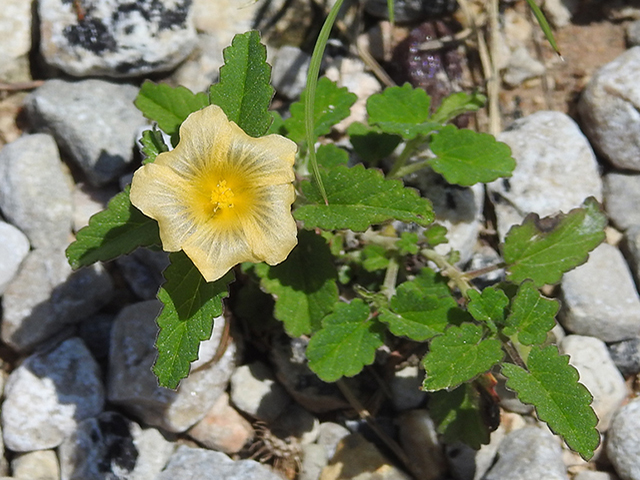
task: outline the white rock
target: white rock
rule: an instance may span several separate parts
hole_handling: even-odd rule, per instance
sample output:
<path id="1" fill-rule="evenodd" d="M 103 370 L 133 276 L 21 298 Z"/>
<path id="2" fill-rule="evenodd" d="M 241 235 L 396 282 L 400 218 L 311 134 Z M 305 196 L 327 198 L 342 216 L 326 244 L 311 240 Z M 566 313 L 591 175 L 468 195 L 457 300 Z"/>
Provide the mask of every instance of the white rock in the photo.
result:
<path id="1" fill-rule="evenodd" d="M 559 28 L 569 24 L 574 13 L 576 13 L 580 5 L 580 0 L 546 0 L 542 5 L 543 12 L 546 14 L 547 19 L 554 27 Z"/>
<path id="2" fill-rule="evenodd" d="M 608 431 L 606 449 L 608 458 L 614 466 L 616 472 L 622 480 L 640 480 L 640 398 L 635 398 L 617 412 Z"/>
<path id="3" fill-rule="evenodd" d="M 0 55 L 0 81 L 8 83 L 26 81 L 30 79 L 28 55 L 31 49 L 31 31 L 32 19 L 30 2 L 22 0 L 3 0 L 2 11 L 0 18 Z"/>
<path id="4" fill-rule="evenodd" d="M 541 76 L 545 73 L 545 66 L 540 62 L 532 57 L 526 47 L 520 46 L 510 54 L 506 69 L 503 75 L 503 81 L 510 87 L 515 87 L 521 84 L 525 81 L 529 79 Z"/>
<path id="5" fill-rule="evenodd" d="M 128 3 L 120 1 L 84 0 L 79 4 L 62 0 L 42 0 L 37 3 L 40 20 L 40 49 L 47 63 L 75 76 L 95 76 L 128 77 L 169 70 L 186 58 L 194 47 L 196 38 L 191 9 L 191 0 L 144 0 Z"/>
<path id="6" fill-rule="evenodd" d="M 640 299 L 628 266 L 619 250 L 609 244 L 602 244 L 592 251 L 587 262 L 564 275 L 561 283 L 562 295 L 562 310 L 560 320 L 564 328 L 576 334 L 592 336 L 606 342 L 613 342 L 631 338 L 640 334 Z"/>
<path id="7" fill-rule="evenodd" d="M 499 235 L 504 238 L 510 227 L 521 222 L 528 213 L 535 212 L 542 217 L 568 211 L 581 205 L 587 197 L 594 196 L 597 200 L 602 201 L 602 184 L 595 156 L 587 140 L 573 120 L 561 112 L 541 111 L 516 121 L 509 129 L 499 134 L 497 139 L 509 145 L 517 164 L 512 177 L 500 179 L 487 185 L 490 197 L 495 205 Z"/>
<path id="8" fill-rule="evenodd" d="M 640 85 L 637 81 L 640 76 L 640 47 L 633 47 L 597 71 L 581 95 L 578 107 L 584 131 L 598 151 L 615 166 L 622 169 L 640 170 L 640 99 Z"/>
<path id="9" fill-rule="evenodd" d="M 278 93 L 288 99 L 294 100 L 298 98 L 306 85 L 307 76 L 307 72 L 311 58 L 311 56 L 297 47 L 286 45 L 279 49 L 273 62 L 272 73 L 272 84 Z"/>
<path id="10" fill-rule="evenodd" d="M 270 422 L 276 419 L 291 403 L 291 399 L 285 390 L 275 379 L 272 372 L 264 363 L 254 361 L 254 363 L 238 367 L 231 377 L 231 388 L 230 395 L 232 403 L 241 411 L 253 417 L 266 422 Z"/>
<path id="11" fill-rule="evenodd" d="M 29 251 L 30 247 L 28 238 L 19 230 L 8 223 L 0 221 L 0 297 L 17 273 L 22 262 L 26 257 Z"/>
<path id="12" fill-rule="evenodd" d="M 5 391 L 6 398 L 2 410 L 2 421 L 3 435 L 6 447 L 17 452 L 23 452 L 56 447 L 77 428 L 78 423 L 101 412 L 104 402 L 104 394 L 99 367 L 81 340 L 77 338 L 67 340 L 51 351 L 35 354 L 27 358 L 9 377 Z"/>
<path id="13" fill-rule="evenodd" d="M 615 226 L 621 230 L 626 230 L 632 226 L 636 226 L 640 227 L 640 213 L 636 207 L 640 202 L 640 175 L 633 175 L 611 172 L 604 177 L 604 202 L 606 213 Z"/>
<path id="14" fill-rule="evenodd" d="M 562 353 L 570 355 L 570 364 L 576 368 L 580 375 L 580 383 L 584 384 L 593 396 L 592 406 L 599 419 L 597 427 L 601 433 L 608 429 L 612 417 L 628 394 L 624 379 L 614 364 L 604 343 L 596 338 L 577 335 L 569 335 L 562 340 L 560 346 Z"/>
<path id="15" fill-rule="evenodd" d="M 108 400 L 120 405 L 148 424 L 160 427 L 171 432 L 183 432 L 204 417 L 227 386 L 229 378 L 235 366 L 236 346 L 235 342 L 230 342 L 221 358 L 212 363 L 224 329 L 224 317 L 216 317 L 211 339 L 200 344 L 199 359 L 192 364 L 189 376 L 183 380 L 176 391 L 158 386 L 158 381 L 151 369 L 157 355 L 154 343 L 158 333 L 155 319 L 160 311 L 161 305 L 159 301 L 152 300 L 131 305 L 124 308 L 115 319 L 112 331 L 109 362 L 108 393 Z"/>
<path id="16" fill-rule="evenodd" d="M 13 476 L 17 479 L 50 480 L 60 480 L 60 470 L 56 453 L 52 450 L 38 450 L 17 455 L 12 461 L 11 465 Z"/>
<path id="17" fill-rule="evenodd" d="M 6 219 L 21 230 L 29 239 L 33 248 L 65 248 L 69 242 L 72 218 L 72 196 L 70 183 L 65 175 L 56 144 L 51 136 L 46 134 L 24 135 L 12 143 L 4 146 L 0 151 L 0 207 Z"/>

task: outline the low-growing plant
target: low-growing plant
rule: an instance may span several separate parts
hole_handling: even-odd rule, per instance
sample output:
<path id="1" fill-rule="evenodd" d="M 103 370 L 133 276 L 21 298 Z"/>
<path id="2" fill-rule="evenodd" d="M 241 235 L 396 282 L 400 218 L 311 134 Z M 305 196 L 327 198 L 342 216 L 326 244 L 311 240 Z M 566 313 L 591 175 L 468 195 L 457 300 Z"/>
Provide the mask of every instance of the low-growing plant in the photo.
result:
<path id="1" fill-rule="evenodd" d="M 214 318 L 220 315 L 238 263 L 245 279 L 254 279 L 275 301 L 273 313 L 291 337 L 308 336 L 307 365 L 326 383 L 355 375 L 374 362 L 376 351 L 396 338 L 430 345 L 421 362 L 426 373 L 423 388 L 431 393 L 430 411 L 446 441 L 461 439 L 476 448 L 489 440 L 490 427 L 482 408 L 487 392 L 493 393 L 490 372 L 499 370 L 522 401 L 535 406 L 538 416 L 584 458 L 591 458 L 599 440 L 590 394 L 578 380 L 578 373 L 547 339 L 559 307 L 557 301 L 542 296 L 540 286 L 559 283 L 563 273 L 581 264 L 604 237 L 605 216 L 592 198 L 573 211 L 543 220 L 532 214 L 508 232 L 500 247 L 504 261 L 492 268 L 506 270 L 506 281 L 479 290 L 470 281 L 481 272 L 465 272 L 455 266 L 456 254 L 439 255 L 434 247 L 446 241 L 446 229 L 436 223 L 431 203 L 401 181 L 403 177 L 430 168 L 455 185 L 468 186 L 510 176 L 515 166 L 509 147 L 489 135 L 455 127 L 451 122 L 457 115 L 478 110 L 485 103 L 482 94 L 451 94 L 432 114 L 429 95 L 408 85 L 389 88 L 367 99 L 367 123 L 354 123 L 346 130 L 353 149 L 364 162 L 350 166 L 348 150 L 322 140 L 349 112 L 357 97 L 325 78 L 307 88 L 286 119 L 268 110 L 273 94 L 265 50 L 256 31 L 237 35 L 225 52 L 219 80 L 207 94 L 145 81 L 135 102 L 144 115 L 157 125 L 142 135 L 143 166 L 135 173 L 133 184 L 111 200 L 106 210 L 94 216 L 66 252 L 73 268 L 113 259 L 140 247 L 161 248 L 172 253 L 158 297 L 164 306 L 158 318 L 157 356 L 154 371 L 163 387 L 176 388 L 197 358 L 200 342 L 210 339 Z M 374 166 L 383 160 L 392 162 L 385 173 Z M 172 151 L 163 139 L 163 131 L 171 140 Z M 413 160 L 427 149 L 434 154 Z M 400 222 L 413 228 L 393 228 Z"/>

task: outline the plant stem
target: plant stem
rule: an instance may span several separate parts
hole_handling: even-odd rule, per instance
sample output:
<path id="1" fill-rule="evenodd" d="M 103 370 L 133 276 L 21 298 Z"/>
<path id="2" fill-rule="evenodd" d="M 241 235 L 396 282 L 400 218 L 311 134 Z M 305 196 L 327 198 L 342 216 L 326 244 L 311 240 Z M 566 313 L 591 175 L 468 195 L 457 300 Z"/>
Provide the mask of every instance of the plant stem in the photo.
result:
<path id="1" fill-rule="evenodd" d="M 400 169 L 405 166 L 406 163 L 410 157 L 415 151 L 425 140 L 423 136 L 419 135 L 414 138 L 406 142 L 405 147 L 396 160 L 393 166 L 389 172 L 386 178 L 399 178 L 397 174 Z"/>
<path id="2" fill-rule="evenodd" d="M 474 287 L 470 283 L 463 272 L 453 265 L 448 262 L 445 257 L 430 249 L 422 249 L 420 252 L 425 258 L 434 262 L 439 268 L 441 273 L 451 279 L 458 288 L 464 297 L 468 299 L 468 291 Z"/>
<path id="3" fill-rule="evenodd" d="M 464 277 L 468 280 L 471 280 L 478 277 L 497 270 L 502 269 L 506 267 L 506 262 L 500 262 L 500 263 L 464 273 Z"/>
<path id="4" fill-rule="evenodd" d="M 428 166 L 430 161 L 431 160 L 424 160 L 407 165 L 398 169 L 396 173 L 393 176 L 389 175 L 388 178 L 401 178 L 418 171 Z"/>
<path id="5" fill-rule="evenodd" d="M 395 293 L 397 280 L 399 269 L 399 264 L 396 255 L 392 255 L 389 261 L 385 274 L 384 282 L 381 291 L 387 298 L 389 301 Z"/>

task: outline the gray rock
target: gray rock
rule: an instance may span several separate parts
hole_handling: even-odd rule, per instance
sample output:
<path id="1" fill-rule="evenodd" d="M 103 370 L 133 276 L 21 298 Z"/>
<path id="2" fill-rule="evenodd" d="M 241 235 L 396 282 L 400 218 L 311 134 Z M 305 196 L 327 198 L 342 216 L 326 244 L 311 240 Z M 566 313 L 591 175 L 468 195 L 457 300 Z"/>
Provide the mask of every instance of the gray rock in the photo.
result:
<path id="1" fill-rule="evenodd" d="M 119 257 L 116 262 L 126 281 L 135 294 L 142 299 L 147 300 L 155 299 L 160 286 L 165 282 L 162 273 L 169 264 L 169 260 L 168 253 L 163 251 L 154 251 L 144 248 L 140 248 L 128 255 Z"/>
<path id="2" fill-rule="evenodd" d="M 595 156 L 587 140 L 573 120 L 561 112 L 541 111 L 514 122 L 509 129 L 498 135 L 498 139 L 510 146 L 517 164 L 512 176 L 488 184 L 487 188 L 496 210 L 498 232 L 503 239 L 511 226 L 521 223 L 527 214 L 534 212 L 542 217 L 555 214 L 561 211 L 566 212 L 581 205 L 587 197 L 592 196 L 601 201 L 602 197 L 602 185 Z"/>
<path id="3" fill-rule="evenodd" d="M 160 311 L 161 305 L 159 301 L 145 301 L 125 307 L 115 319 L 112 331 L 110 350 L 108 385 L 108 400 L 114 403 L 120 405 L 148 424 L 162 428 L 171 432 L 183 432 L 204 417 L 225 389 L 235 366 L 236 346 L 235 342 L 230 342 L 221 358 L 215 362 L 210 361 L 214 358 L 224 329 L 224 317 L 216 317 L 211 339 L 200 344 L 199 359 L 193 363 L 188 378 L 184 379 L 176 391 L 158 386 L 158 382 L 151 369 L 157 355 L 154 343 L 158 332 L 155 319 Z"/>
<path id="4" fill-rule="evenodd" d="M 570 364 L 576 368 L 580 375 L 580 383 L 586 386 L 593 396 L 592 406 L 598 417 L 599 421 L 597 427 L 599 431 L 603 432 L 607 430 L 614 414 L 628 394 L 624 379 L 613 362 L 604 343 L 596 338 L 577 335 L 570 335 L 561 340 L 561 352 L 570 355 Z"/>
<path id="5" fill-rule="evenodd" d="M 33 248 L 65 248 L 69 242 L 72 218 L 72 194 L 69 180 L 64 174 L 57 147 L 52 137 L 45 134 L 26 135 L 11 143 L 4 146 L 0 152 L 0 207 L 6 219 L 21 230 L 29 239 Z"/>
<path id="6" fill-rule="evenodd" d="M 415 476 L 424 480 L 438 480 L 447 472 L 447 462 L 442 448 L 439 442 L 435 424 L 426 410 L 418 409 L 405 412 L 397 418 L 400 442 L 410 461 L 408 467 Z"/>
<path id="7" fill-rule="evenodd" d="M 578 107 L 583 129 L 596 149 L 617 168 L 640 171 L 640 86 L 636 80 L 640 75 L 640 47 L 633 47 L 597 71 L 581 95 Z"/>
<path id="8" fill-rule="evenodd" d="M 0 44 L 2 48 L 0 52 L 0 81 L 10 83 L 30 80 L 30 72 L 28 55 L 31 49 L 31 29 L 32 23 L 31 4 L 22 0 L 3 0 L 3 13 L 0 17 Z"/>
<path id="9" fill-rule="evenodd" d="M 542 7 L 547 19 L 554 27 L 559 28 L 569 24 L 573 15 L 579 10 L 580 4 L 580 0 L 546 0 Z"/>
<path id="10" fill-rule="evenodd" d="M 246 480 L 250 479 L 271 480 L 282 480 L 280 476 L 273 472 L 266 466 L 252 460 L 233 461 L 225 454 L 198 448 L 193 448 L 181 445 L 171 458 L 165 469 L 157 476 L 155 480 L 200 480 L 204 478 L 209 478 L 219 480 Z"/>
<path id="11" fill-rule="evenodd" d="M 635 20 L 627 25 L 626 30 L 626 39 L 628 47 L 640 46 L 640 20 Z"/>
<path id="12" fill-rule="evenodd" d="M 438 254 L 445 255 L 454 249 L 460 253 L 459 265 L 470 260 L 480 230 L 484 205 L 484 187 L 480 183 L 469 187 L 462 187 L 449 184 L 438 174 L 428 169 L 423 169 L 414 176 L 409 177 L 408 183 L 418 188 L 422 195 L 426 197 L 432 202 L 437 222 L 447 228 L 447 242 L 434 247 Z"/>
<path id="13" fill-rule="evenodd" d="M 52 450 L 36 450 L 38 451 L 29 452 L 17 455 L 11 462 L 11 468 L 13 475 L 16 479 L 53 480 L 60 480 L 60 470 L 56 453 Z"/>
<path id="14" fill-rule="evenodd" d="M 317 439 L 319 435 L 319 419 L 297 404 L 293 404 L 284 411 L 270 426 L 271 432 L 278 437 L 285 439 L 291 437 L 295 438 L 296 443 L 303 445 L 314 443 Z"/>
<path id="15" fill-rule="evenodd" d="M 251 364 L 240 366 L 232 373 L 230 396 L 232 403 L 241 411 L 254 418 L 267 422 L 275 420 L 291 403 L 291 399 L 284 389 L 275 379 L 271 371 L 264 363 L 255 362 Z"/>
<path id="16" fill-rule="evenodd" d="M 109 478 L 125 478 L 133 480 L 152 480 L 158 475 L 172 454 L 174 447 L 172 443 L 168 441 L 155 429 L 144 429 L 116 412 L 104 412 L 97 417 L 86 419 L 78 425 L 78 429 L 65 439 L 59 448 L 60 463 L 62 480 L 101 480 Z"/>
<path id="17" fill-rule="evenodd" d="M 272 84 L 278 93 L 288 99 L 297 99 L 306 86 L 307 72 L 311 58 L 311 56 L 300 49 L 300 48 L 293 46 L 286 45 L 279 49 L 273 62 L 272 73 Z"/>
<path id="18" fill-rule="evenodd" d="M 78 324 L 77 334 L 84 342 L 87 347 L 91 352 L 94 358 L 100 363 L 106 363 L 109 353 L 111 331 L 115 317 L 115 314 L 99 313 L 91 316 Z"/>
<path id="19" fill-rule="evenodd" d="M 606 212 L 608 216 L 617 228 L 624 231 L 632 226 L 640 226 L 640 213 L 636 207 L 640 202 L 640 175 L 630 175 L 618 173 L 609 173 L 604 178 L 604 203 Z"/>
<path id="20" fill-rule="evenodd" d="M 623 240 L 621 244 L 621 248 L 624 253 L 637 282 L 639 281 L 640 277 L 640 225 L 635 225 L 627 229 L 623 236 Z"/>
<path id="21" fill-rule="evenodd" d="M 2 410 L 2 425 L 5 444 L 11 450 L 21 452 L 52 448 L 61 444 L 63 440 L 77 428 L 78 423 L 85 419 L 98 415 L 102 410 L 104 402 L 104 391 L 98 366 L 81 340 L 77 338 L 70 338 L 51 351 L 37 353 L 27 358 L 9 377 L 5 391 L 6 398 Z"/>
<path id="22" fill-rule="evenodd" d="M 614 342 L 640 335 L 640 298 L 634 284 L 631 273 L 621 253 L 617 248 L 607 244 L 602 244 L 592 251 L 587 262 L 564 275 L 561 283 L 562 295 L 562 308 L 560 320 L 564 328 L 576 334 L 593 336 L 607 342 Z"/>
<path id="23" fill-rule="evenodd" d="M 396 410 L 400 411 L 412 409 L 421 405 L 425 400 L 427 394 L 421 388 L 424 377 L 424 372 L 420 370 L 417 366 L 407 366 L 395 372 L 393 377 L 389 383 L 389 387 L 391 391 L 391 399 Z"/>
<path id="24" fill-rule="evenodd" d="M 325 448 L 326 456 L 329 459 L 333 457 L 340 441 L 347 436 L 350 435 L 350 431 L 342 425 L 332 422 L 324 422 L 320 424 L 319 436 L 317 443 Z"/>
<path id="25" fill-rule="evenodd" d="M 0 221 L 0 296 L 3 294 L 9 284 L 14 278 L 17 273 L 22 262 L 26 257 L 30 248 L 29 240 L 22 232 L 13 226 L 5 222 Z"/>
<path id="26" fill-rule="evenodd" d="M 196 35 L 191 12 L 191 0 L 146 0 L 130 3 L 95 0 L 83 1 L 79 8 L 64 0 L 43 0 L 38 3 L 38 11 L 40 19 L 40 49 L 47 63 L 73 76 L 94 76 L 129 77 L 169 70 L 186 58 L 194 47 Z"/>
<path id="27" fill-rule="evenodd" d="M 229 396 L 225 391 L 218 399 L 213 406 L 207 413 L 205 417 L 188 430 L 187 434 L 200 444 L 207 448 L 229 454 L 237 453 L 254 438 L 255 433 L 253 428 L 250 423 L 229 404 Z"/>
<path id="28" fill-rule="evenodd" d="M 606 452 L 608 458 L 614 466 L 616 472 L 622 480 L 640 480 L 640 398 L 635 398 L 619 410 L 613 419 L 607 435 Z"/>
<path id="29" fill-rule="evenodd" d="M 622 375 L 627 376 L 634 375 L 640 373 L 640 337 L 634 337 L 634 338 L 609 345 L 609 353 L 614 363 Z"/>
<path id="30" fill-rule="evenodd" d="M 137 130 L 147 122 L 142 115 L 133 104 L 138 92 L 137 88 L 131 85 L 117 84 L 94 79 L 71 82 L 54 79 L 48 81 L 28 96 L 25 103 L 29 115 L 37 129 L 51 132 L 62 149 L 83 171 L 92 185 L 103 185 L 117 178 L 132 161 Z"/>
<path id="31" fill-rule="evenodd" d="M 319 480 L 323 468 L 327 465 L 328 461 L 324 447 L 317 444 L 302 445 L 302 458 L 300 468 L 300 472 L 298 476 L 298 480 Z"/>
<path id="32" fill-rule="evenodd" d="M 584 470 L 577 473 L 573 478 L 573 480 L 621 480 L 614 474 L 609 472 L 597 471 Z"/>
<path id="33" fill-rule="evenodd" d="M 62 330 L 66 327 L 92 315 L 110 300 L 113 290 L 111 278 L 101 264 L 95 264 L 72 273 L 64 253 L 58 250 L 54 251 L 38 249 L 29 253 L 16 277 L 6 290 L 3 297 L 3 320 L 1 326 L 1 339 L 17 351 L 28 351 Z"/>
<path id="34" fill-rule="evenodd" d="M 73 202 L 74 206 L 73 221 L 73 230 L 76 232 L 87 225 L 92 216 L 100 212 L 106 208 L 110 199 L 120 191 L 115 188 L 111 188 L 107 187 L 97 188 L 87 183 L 80 182 L 76 184 L 73 193 Z"/>
<path id="35" fill-rule="evenodd" d="M 533 58 L 526 47 L 520 46 L 511 52 L 507 66 L 503 74 L 503 80 L 506 85 L 513 88 L 532 78 L 539 77 L 545 73 L 545 66 L 539 61 Z"/>
<path id="36" fill-rule="evenodd" d="M 557 480 L 568 480 L 567 472 L 562 460 L 562 452 L 557 440 L 549 432 L 537 427 L 525 427 L 508 434 L 502 442 L 498 450 L 498 460 L 483 479 L 486 480 L 529 480 L 534 479 Z"/>

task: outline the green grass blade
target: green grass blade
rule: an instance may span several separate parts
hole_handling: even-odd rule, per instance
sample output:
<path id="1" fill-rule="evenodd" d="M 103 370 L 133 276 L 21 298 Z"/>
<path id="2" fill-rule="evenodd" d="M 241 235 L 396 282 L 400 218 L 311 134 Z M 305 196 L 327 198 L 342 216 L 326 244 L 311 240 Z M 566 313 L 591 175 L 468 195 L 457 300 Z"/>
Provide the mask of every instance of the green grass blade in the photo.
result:
<path id="1" fill-rule="evenodd" d="M 318 167 L 315 153 L 314 122 L 314 109 L 316 88 L 322 59 L 329 36 L 343 2 L 343 0 L 337 0 L 331 9 L 320 32 L 313 51 L 308 72 L 306 87 L 307 95 L 308 100 L 305 105 L 305 117 L 306 137 L 309 154 L 309 161 L 312 168 L 313 174 L 326 205 L 328 200 Z"/>
<path id="2" fill-rule="evenodd" d="M 394 24 L 394 18 L 395 20 L 394 13 L 394 0 L 387 0 L 388 12 L 389 20 L 392 25 Z"/>
<path id="3" fill-rule="evenodd" d="M 559 49 L 555 41 L 551 28 L 544 15 L 534 0 L 527 0 L 527 4 L 528 3 L 542 30 L 550 44 L 557 54 L 561 56 Z"/>

